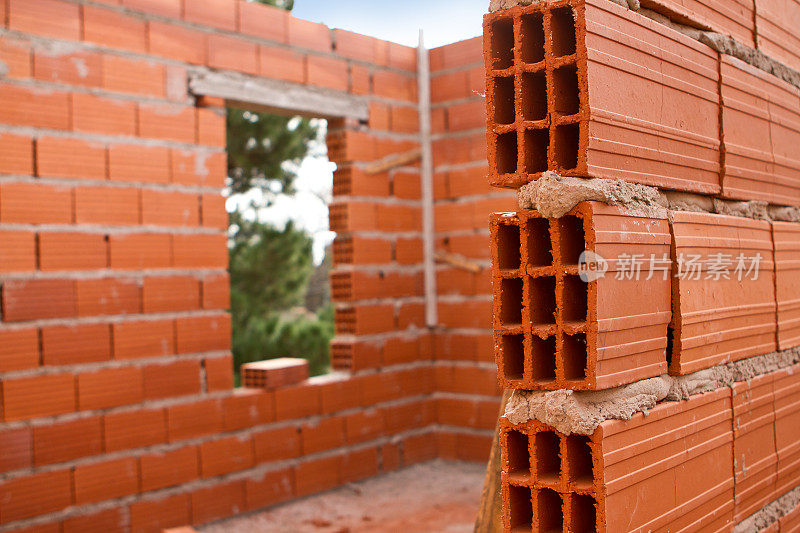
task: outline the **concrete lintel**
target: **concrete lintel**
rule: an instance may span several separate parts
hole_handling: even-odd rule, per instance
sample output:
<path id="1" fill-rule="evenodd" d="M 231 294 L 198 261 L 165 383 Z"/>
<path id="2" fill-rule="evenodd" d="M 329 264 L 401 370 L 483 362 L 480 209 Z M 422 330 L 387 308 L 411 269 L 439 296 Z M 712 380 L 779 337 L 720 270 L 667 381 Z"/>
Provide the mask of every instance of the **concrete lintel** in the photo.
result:
<path id="1" fill-rule="evenodd" d="M 321 118 L 351 118 L 364 121 L 369 119 L 369 108 L 365 100 L 358 97 L 317 88 L 304 86 L 265 78 L 258 78 L 204 71 L 196 71 L 189 74 L 189 91 L 196 96 L 211 96 L 225 99 L 229 105 L 257 111 L 266 111 L 281 114 L 287 114 Z"/>

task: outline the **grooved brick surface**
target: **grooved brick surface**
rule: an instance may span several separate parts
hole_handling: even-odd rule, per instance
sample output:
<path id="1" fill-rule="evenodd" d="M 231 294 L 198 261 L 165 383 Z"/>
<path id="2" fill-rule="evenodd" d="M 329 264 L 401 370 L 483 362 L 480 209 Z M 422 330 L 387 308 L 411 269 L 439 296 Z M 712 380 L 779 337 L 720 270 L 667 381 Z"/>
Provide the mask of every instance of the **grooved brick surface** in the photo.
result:
<path id="1" fill-rule="evenodd" d="M 724 361 L 737 360 L 774 351 L 776 347 L 776 318 L 775 285 L 771 231 L 769 222 L 737 217 L 700 213 L 674 212 L 672 225 L 673 239 L 672 255 L 676 266 L 676 274 L 673 278 L 672 358 L 670 362 L 670 373 L 685 374 L 709 367 Z M 727 275 L 716 273 L 727 269 Z"/>
<path id="2" fill-rule="evenodd" d="M 756 0 L 756 10 L 757 44 L 758 48 L 768 55 L 795 69 L 800 71 L 800 37 L 797 33 L 796 29 L 800 23 L 800 3 L 796 0 Z"/>
<path id="3" fill-rule="evenodd" d="M 725 197 L 747 200 L 759 200 L 781 204 L 800 205 L 800 157 L 795 149 L 800 139 L 800 90 L 778 78 L 728 56 L 721 56 L 721 93 L 724 148 L 724 164 L 722 182 L 722 193 Z"/>
<path id="4" fill-rule="evenodd" d="M 790 223 L 772 222 L 772 233 L 774 245 L 775 269 L 775 291 L 777 302 L 777 337 L 778 349 L 783 350 L 800 344 L 800 225 Z"/>
<path id="5" fill-rule="evenodd" d="M 489 180 L 493 185 L 514 188 L 537 178 L 548 169 L 564 175 L 610 178 L 697 192 L 714 193 L 719 191 L 718 67 L 716 53 L 692 39 L 632 11 L 605 0 L 543 2 L 486 15 L 484 22 L 487 97 Z"/>
<path id="6" fill-rule="evenodd" d="M 726 388 L 694 397 L 685 402 L 666 402 L 652 409 L 647 416 L 636 414 L 628 421 L 608 421 L 600 425 L 591 437 L 562 434 L 536 420 L 517 427 L 501 417 L 503 519 L 505 531 L 596 531 L 603 532 L 657 530 L 661 528 L 697 530 L 729 527 L 733 519 L 733 480 L 730 391 Z"/>
<path id="7" fill-rule="evenodd" d="M 633 216 L 618 208 L 595 203 L 583 203 L 560 219 L 546 219 L 534 211 L 521 211 L 515 214 L 496 214 L 491 218 L 493 270 L 495 351 L 500 382 L 504 388 L 542 389 L 594 389 L 611 387 L 664 373 L 667 367 L 666 352 L 667 326 L 670 320 L 670 293 L 669 228 L 666 220 Z M 608 261 L 608 270 L 602 278 L 586 282 L 580 277 L 578 263 L 585 249 Z M 656 273 L 649 279 L 628 277 L 624 258 L 635 256 L 646 262 L 652 255 L 666 271 Z"/>
<path id="8" fill-rule="evenodd" d="M 753 48 L 755 31 L 755 0 L 734 0 L 730 1 L 720 0 L 643 0 L 641 6 L 663 14 L 671 19 L 693 27 L 700 27 L 730 36 L 743 45 Z"/>

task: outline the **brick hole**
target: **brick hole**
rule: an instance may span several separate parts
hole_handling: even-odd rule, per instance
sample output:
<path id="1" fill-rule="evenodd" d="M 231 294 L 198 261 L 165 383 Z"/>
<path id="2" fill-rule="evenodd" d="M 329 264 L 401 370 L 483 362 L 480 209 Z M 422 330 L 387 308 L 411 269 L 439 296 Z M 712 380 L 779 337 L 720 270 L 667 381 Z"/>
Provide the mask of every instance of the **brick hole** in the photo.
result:
<path id="1" fill-rule="evenodd" d="M 497 246 L 499 267 L 501 270 L 514 269 L 519 269 L 521 260 L 520 251 L 521 240 L 519 227 L 515 225 L 503 224 L 497 225 Z"/>
<path id="2" fill-rule="evenodd" d="M 527 63 L 537 63 L 545 59 L 545 38 L 542 13 L 531 13 L 521 17 L 521 32 L 522 36 L 521 55 L 522 62 Z"/>
<path id="3" fill-rule="evenodd" d="M 346 237 L 337 237 L 332 244 L 333 262 L 336 264 L 347 264 L 352 263 L 353 257 L 353 245 L 352 238 Z"/>
<path id="4" fill-rule="evenodd" d="M 561 532 L 563 528 L 563 513 L 561 496 L 555 491 L 548 489 L 541 489 L 537 495 L 537 501 L 538 531 L 543 533 L 548 532 Z"/>
<path id="5" fill-rule="evenodd" d="M 544 72 L 538 72 L 532 73 L 524 72 L 522 76 L 522 112 L 524 120 L 541 120 L 547 117 L 547 92 L 546 77 Z"/>
<path id="6" fill-rule="evenodd" d="M 524 371 L 524 335 L 505 335 L 501 337 L 502 348 L 503 374 L 506 379 L 511 380 L 519 380 L 523 379 Z"/>
<path id="7" fill-rule="evenodd" d="M 505 69 L 513 66 L 514 35 L 513 28 L 513 20 L 509 18 L 503 18 L 493 22 L 491 30 L 491 42 L 492 64 L 494 69 Z"/>
<path id="8" fill-rule="evenodd" d="M 500 320 L 502 325 L 517 325 L 522 323 L 522 306 L 523 284 L 522 279 L 516 278 L 511 279 L 504 279 L 501 281 L 500 302 Z"/>
<path id="9" fill-rule="evenodd" d="M 587 350 L 586 335 L 583 333 L 572 335 L 563 335 L 562 358 L 563 362 L 565 379 L 570 380 L 578 380 L 586 378 L 587 357 Z"/>
<path id="10" fill-rule="evenodd" d="M 551 12 L 551 20 L 552 52 L 555 57 L 567 56 L 576 53 L 576 39 L 575 16 L 573 9 L 568 6 L 562 8 L 556 9 Z"/>
<path id="11" fill-rule="evenodd" d="M 667 365 L 671 367 L 673 358 L 674 348 L 674 340 L 675 332 L 673 326 L 669 325 L 667 328 L 667 338 L 666 355 Z"/>
<path id="12" fill-rule="evenodd" d="M 590 438 L 583 435 L 569 435 L 567 438 L 567 452 L 569 471 L 569 482 L 575 484 L 591 487 L 594 477 L 593 472 L 592 453 L 590 445 Z"/>
<path id="13" fill-rule="evenodd" d="M 527 435 L 514 430 L 506 432 L 506 448 L 508 455 L 508 473 L 519 478 L 526 478 L 530 476 L 531 467 L 530 462 L 529 439 Z"/>
<path id="14" fill-rule="evenodd" d="M 559 169 L 564 170 L 572 170 L 577 167 L 580 133 L 579 124 L 568 124 L 556 127 L 553 141 L 554 143 L 554 151 L 555 161 Z"/>
<path id="15" fill-rule="evenodd" d="M 525 153 L 524 166 L 523 173 L 532 174 L 546 171 L 548 168 L 547 152 L 549 143 L 549 131 L 545 129 L 539 130 L 526 130 L 524 133 Z"/>
<path id="16" fill-rule="evenodd" d="M 553 431 L 544 431 L 536 433 L 535 438 L 536 474 L 536 480 L 540 482 L 551 483 L 557 483 L 560 477 L 561 463 L 559 444 L 559 437 Z"/>
<path id="17" fill-rule="evenodd" d="M 549 221 L 544 218 L 531 218 L 526 222 L 527 246 L 527 264 L 534 266 L 546 266 L 551 265 L 553 261 L 552 252 L 552 246 L 550 238 L 549 225 Z"/>
<path id="18" fill-rule="evenodd" d="M 532 527 L 533 512 L 532 495 L 531 489 L 527 487 L 508 486 L 509 494 L 509 506 L 510 526 L 513 532 L 517 527 L 521 531 L 531 531 Z"/>
<path id="19" fill-rule="evenodd" d="M 532 336 L 532 348 L 531 359 L 533 379 L 536 381 L 554 381 L 556 376 L 556 341 L 555 337 L 551 337 L 544 339 L 537 336 Z"/>
<path id="20" fill-rule="evenodd" d="M 350 272 L 341 272 L 339 273 L 332 273 L 330 276 L 331 297 L 335 300 L 348 300 L 352 299 L 352 282 Z"/>
<path id="21" fill-rule="evenodd" d="M 555 324 L 556 305 L 555 292 L 556 282 L 554 277 L 540 277 L 531 279 L 531 289 L 530 293 L 531 300 L 530 304 L 531 314 L 531 321 L 534 325 L 541 324 Z"/>
<path id="22" fill-rule="evenodd" d="M 499 174 L 511 174 L 516 173 L 518 164 L 517 135 L 515 131 L 497 135 L 495 140 L 496 144 L 496 169 Z"/>
<path id="23" fill-rule="evenodd" d="M 588 305 L 588 285 L 579 276 L 573 275 L 568 275 L 564 277 L 564 285 L 562 303 L 562 317 L 565 322 L 585 322 L 587 319 Z"/>
<path id="24" fill-rule="evenodd" d="M 571 533 L 591 533 L 597 531 L 596 505 L 594 500 L 591 496 L 580 494 L 572 494 L 571 499 L 570 526 Z"/>
<path id="25" fill-rule="evenodd" d="M 511 124 L 515 122 L 515 89 L 513 77 L 502 77 L 493 79 L 493 95 L 495 118 L 496 124 Z"/>
<path id="26" fill-rule="evenodd" d="M 561 261 L 563 265 L 577 265 L 580 259 L 580 255 L 585 251 L 586 245 L 583 221 L 582 219 L 573 215 L 567 215 L 559 218 L 559 238 Z"/>
<path id="27" fill-rule="evenodd" d="M 580 108 L 579 89 L 577 70 L 577 65 L 569 65 L 554 70 L 553 75 L 554 86 L 555 108 L 556 112 L 561 115 L 572 115 L 577 114 Z"/>

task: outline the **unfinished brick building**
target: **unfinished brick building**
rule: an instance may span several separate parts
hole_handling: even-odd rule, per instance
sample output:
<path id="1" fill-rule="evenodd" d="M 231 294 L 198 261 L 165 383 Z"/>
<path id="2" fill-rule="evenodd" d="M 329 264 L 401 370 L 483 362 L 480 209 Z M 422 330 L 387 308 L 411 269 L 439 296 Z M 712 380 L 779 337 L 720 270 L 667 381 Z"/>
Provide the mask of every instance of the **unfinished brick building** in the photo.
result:
<path id="1" fill-rule="evenodd" d="M 436 251 L 467 257 L 483 268 L 478 274 L 438 264 L 437 328 L 424 326 L 420 164 L 366 177 L 363 165 L 419 146 L 417 50 L 298 19 L 279 9 L 237 0 L 0 0 L 0 277 L 2 300 L 0 327 L 0 531 L 159 531 L 166 527 L 205 523 L 436 457 L 481 461 L 487 458 L 498 407 L 490 318 L 488 214 L 515 206 L 513 193 L 492 191 L 486 180 L 483 67 L 480 38 L 430 50 Z M 264 108 L 263 93 L 276 97 L 289 92 L 299 96 L 284 109 L 329 119 L 329 158 L 337 163 L 330 223 L 338 236 L 333 245 L 337 335 L 331 348 L 337 373 L 271 389 L 233 388 L 227 275 L 226 216 L 222 195 L 226 170 L 224 105 Z M 225 93 L 246 82 L 254 102 Z M 328 104 L 315 109 L 320 94 Z"/>
<path id="2" fill-rule="evenodd" d="M 484 24 L 487 97 L 489 181 L 496 186 L 519 189 L 519 209 L 491 216 L 495 347 L 498 376 L 503 387 L 515 389 L 500 423 L 502 512 L 505 531 L 799 531 L 800 473 L 797 462 L 797 391 L 800 362 L 796 332 L 797 252 L 796 232 L 800 229 L 800 90 L 799 3 L 642 1 L 559 0 L 544 2 L 494 2 Z"/>

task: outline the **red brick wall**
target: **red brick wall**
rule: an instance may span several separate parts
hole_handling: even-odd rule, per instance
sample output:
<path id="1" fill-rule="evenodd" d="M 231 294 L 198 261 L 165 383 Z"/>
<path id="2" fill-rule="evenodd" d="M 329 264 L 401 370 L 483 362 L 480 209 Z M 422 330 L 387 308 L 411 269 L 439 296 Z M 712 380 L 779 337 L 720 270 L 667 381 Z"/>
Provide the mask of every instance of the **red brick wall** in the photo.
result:
<path id="1" fill-rule="evenodd" d="M 8 69 L 1 81 L 0 131 L 0 399 L 0 530 L 34 527 L 44 530 L 158 531 L 163 527 L 206 522 L 438 456 L 482 459 L 488 449 L 490 422 L 496 416 L 495 379 L 489 365 L 487 276 L 442 270 L 440 308 L 445 334 L 433 336 L 423 324 L 419 171 L 416 163 L 379 175 L 365 175 L 364 163 L 417 146 L 416 50 L 300 20 L 279 10 L 236 0 L 119 0 L 88 4 L 78 0 L 0 0 L 0 60 Z M 223 187 L 226 168 L 224 115 L 213 98 L 196 99 L 187 93 L 187 72 L 198 66 L 311 85 L 368 99 L 371 117 L 366 125 L 332 120 L 329 130 L 330 158 L 337 163 L 331 219 L 338 237 L 334 245 L 337 336 L 332 346 L 336 365 L 350 370 L 274 391 L 233 390 Z M 459 124 L 458 103 L 480 103 L 479 95 L 436 96 L 436 115 L 440 117 L 454 104 L 450 129 L 438 121 L 437 135 L 452 137 L 455 144 L 437 142 L 437 182 L 454 175 L 452 194 L 437 193 L 437 211 L 463 198 L 471 213 L 465 225 L 438 211 L 440 245 L 486 263 L 486 214 L 505 204 L 478 198 L 490 192 L 474 177 L 483 160 L 482 124 Z M 438 71 L 468 64 L 473 80 L 479 80 L 479 52 L 472 42 L 452 59 L 448 48 L 430 53 Z M 460 324 L 451 307 L 462 300 L 475 310 L 475 322 Z M 459 169 L 473 168 L 472 178 L 457 178 Z M 466 403 L 476 416 L 463 417 Z"/>
<path id="2" fill-rule="evenodd" d="M 499 392 L 495 375 L 491 326 L 491 300 L 488 220 L 490 212 L 516 209 L 515 193 L 491 188 L 487 181 L 484 85 L 484 74 L 481 37 L 433 49 L 430 54 L 434 171 L 435 225 L 436 251 L 465 259 L 480 267 L 480 272 L 474 273 L 446 262 L 437 262 L 437 281 L 439 324 L 435 341 L 435 360 L 437 419 L 442 430 L 439 436 L 439 452 L 444 458 L 479 459 L 487 456 L 499 406 L 496 396 Z"/>

